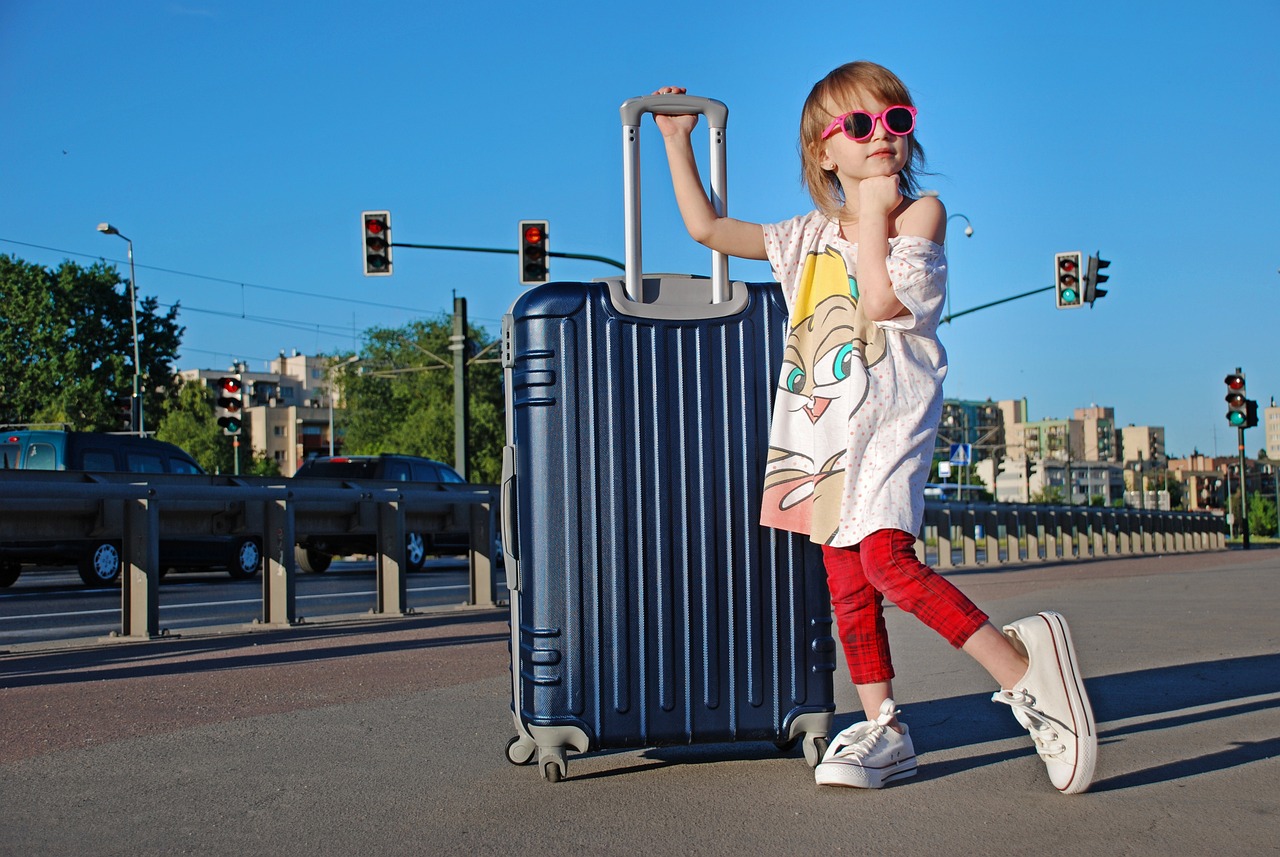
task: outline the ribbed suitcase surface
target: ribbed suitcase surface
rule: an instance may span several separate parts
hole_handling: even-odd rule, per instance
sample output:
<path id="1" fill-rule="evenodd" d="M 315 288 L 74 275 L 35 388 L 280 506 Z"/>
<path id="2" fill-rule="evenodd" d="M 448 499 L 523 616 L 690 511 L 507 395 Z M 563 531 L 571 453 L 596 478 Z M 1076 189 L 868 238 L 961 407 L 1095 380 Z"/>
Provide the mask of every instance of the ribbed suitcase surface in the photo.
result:
<path id="1" fill-rule="evenodd" d="M 758 525 L 773 395 L 786 331 L 786 309 L 777 284 L 735 284 L 744 305 L 727 318 L 642 318 L 619 311 L 605 283 L 558 283 L 536 288 L 518 300 L 506 322 L 509 418 L 514 464 L 513 546 L 513 679 L 516 719 L 542 749 L 563 744 L 581 749 L 745 739 L 788 740 L 797 718 L 830 722 L 835 649 L 820 551 L 804 538 Z"/>

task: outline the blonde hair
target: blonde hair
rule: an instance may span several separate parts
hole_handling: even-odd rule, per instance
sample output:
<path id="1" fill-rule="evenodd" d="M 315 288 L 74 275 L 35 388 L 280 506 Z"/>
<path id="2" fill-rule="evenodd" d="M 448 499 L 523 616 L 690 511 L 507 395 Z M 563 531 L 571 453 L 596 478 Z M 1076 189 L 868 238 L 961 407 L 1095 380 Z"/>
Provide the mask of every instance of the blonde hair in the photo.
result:
<path id="1" fill-rule="evenodd" d="M 814 86 L 802 109 L 799 143 L 802 180 L 819 210 L 831 217 L 836 217 L 845 204 L 843 191 L 834 170 L 824 170 L 821 165 L 822 133 L 834 119 L 862 97 L 873 96 L 890 105 L 914 106 L 906 86 L 895 74 L 882 66 L 868 61 L 855 61 L 836 68 Z M 923 172 L 925 160 L 924 152 L 913 131 L 907 138 L 908 156 L 906 164 L 899 175 L 900 188 L 904 196 L 915 199 L 919 193 L 917 172 Z"/>

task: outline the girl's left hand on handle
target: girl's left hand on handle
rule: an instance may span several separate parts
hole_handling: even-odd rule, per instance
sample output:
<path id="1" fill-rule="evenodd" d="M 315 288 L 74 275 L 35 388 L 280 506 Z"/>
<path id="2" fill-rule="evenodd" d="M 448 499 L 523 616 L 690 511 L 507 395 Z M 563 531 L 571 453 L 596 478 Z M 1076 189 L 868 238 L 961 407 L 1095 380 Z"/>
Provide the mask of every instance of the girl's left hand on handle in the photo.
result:
<path id="1" fill-rule="evenodd" d="M 654 114 L 655 121 L 663 137 L 671 137 L 677 134 L 689 136 L 699 120 L 697 114 L 671 116 L 658 114 Z M 657 95 L 676 94 L 683 95 L 688 91 L 683 87 L 661 87 L 652 94 Z"/>

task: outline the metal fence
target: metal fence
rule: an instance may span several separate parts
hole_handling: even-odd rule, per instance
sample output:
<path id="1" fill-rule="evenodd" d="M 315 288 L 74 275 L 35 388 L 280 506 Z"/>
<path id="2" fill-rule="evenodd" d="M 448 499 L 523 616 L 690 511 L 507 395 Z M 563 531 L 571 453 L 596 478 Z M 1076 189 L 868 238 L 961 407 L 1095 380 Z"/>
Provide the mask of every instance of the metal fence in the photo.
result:
<path id="1" fill-rule="evenodd" d="M 122 564 L 121 636 L 148 639 L 159 635 L 160 539 L 194 535 L 249 535 L 260 537 L 264 558 L 260 625 L 285 626 L 297 624 L 295 543 L 303 536 L 318 534 L 371 535 L 376 537 L 376 614 L 412 613 L 407 603 L 406 533 L 471 529 L 469 604 L 494 605 L 494 567 L 497 500 L 495 490 L 437 490 L 412 483 L 366 484 L 341 487 L 286 484 L 279 479 L 148 474 L 143 482 L 138 474 L 93 474 L 68 472 L 0 471 L 0 541 L 43 539 L 112 539 L 121 542 Z"/>
<path id="2" fill-rule="evenodd" d="M 301 485 L 270 478 L 159 475 L 97 474 L 0 470 L 0 541 L 39 538 L 117 538 L 122 546 L 121 636 L 146 639 L 159 635 L 160 538 L 193 534 L 260 536 L 263 552 L 261 625 L 286 626 L 297 624 L 295 544 L 305 535 L 338 533 L 376 535 L 376 614 L 408 613 L 406 533 L 471 529 L 469 604 L 493 606 L 498 505 L 496 489 L 442 492 L 408 482 L 340 486 Z M 1089 507 L 927 501 L 923 531 L 915 549 L 922 560 L 941 570 L 1039 562 L 1217 550 L 1227 547 L 1222 519 L 1210 514 Z"/>
<path id="3" fill-rule="evenodd" d="M 1221 550 L 1227 547 L 1222 518 L 1208 513 L 1169 512 L 1123 508 L 982 503 L 953 503 L 927 501 L 924 527 L 915 549 L 922 560 L 941 570 L 988 565 L 1066 561 L 1139 555 Z"/>

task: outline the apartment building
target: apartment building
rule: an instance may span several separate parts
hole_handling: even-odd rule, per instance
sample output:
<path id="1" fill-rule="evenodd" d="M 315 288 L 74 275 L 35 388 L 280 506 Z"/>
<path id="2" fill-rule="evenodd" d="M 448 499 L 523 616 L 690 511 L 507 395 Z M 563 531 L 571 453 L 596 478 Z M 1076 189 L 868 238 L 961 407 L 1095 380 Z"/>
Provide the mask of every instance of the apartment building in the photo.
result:
<path id="1" fill-rule="evenodd" d="M 250 371 L 243 362 L 225 370 L 201 369 L 181 370 L 178 374 L 185 381 L 199 380 L 211 387 L 220 377 L 237 374 L 245 385 L 245 441 L 256 454 L 263 454 L 276 462 L 282 475 L 291 476 L 305 458 L 318 454 L 327 454 L 332 446 L 335 452 L 341 449 L 342 435 L 334 430 L 334 410 L 343 407 L 336 386 L 331 396 L 328 374 L 331 364 L 329 357 L 301 354 L 295 351 L 289 357 L 283 352 L 262 372 Z"/>

